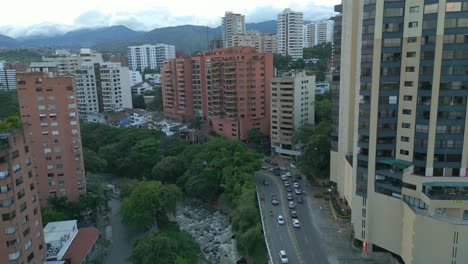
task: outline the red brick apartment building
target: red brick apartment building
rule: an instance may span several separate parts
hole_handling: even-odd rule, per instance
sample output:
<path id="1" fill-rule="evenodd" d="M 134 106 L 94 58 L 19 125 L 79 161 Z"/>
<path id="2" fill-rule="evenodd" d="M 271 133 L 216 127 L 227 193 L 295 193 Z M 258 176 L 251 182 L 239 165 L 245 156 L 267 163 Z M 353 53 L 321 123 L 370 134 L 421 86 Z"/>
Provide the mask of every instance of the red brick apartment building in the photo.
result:
<path id="1" fill-rule="evenodd" d="M 31 152 L 29 147 L 25 142 L 23 131 L 19 129 L 14 131 L 0 131 L 0 243 L 0 263 L 11 264 L 27 263 L 40 264 L 45 263 L 45 252 L 46 248 L 44 238 L 40 208 L 33 166 L 31 162 Z"/>
<path id="2" fill-rule="evenodd" d="M 40 72 L 17 74 L 17 88 L 21 114 L 26 136 L 32 152 L 32 163 L 34 167 L 41 205 L 47 203 L 47 198 L 52 196 L 65 197 L 72 201 L 77 201 L 81 192 L 85 194 L 86 188 L 85 173 L 84 169 L 78 112 L 73 79 L 72 77 L 48 77 Z"/>
<path id="3" fill-rule="evenodd" d="M 200 115 L 213 131 L 228 138 L 244 140 L 247 138 L 247 131 L 252 128 L 257 127 L 262 130 L 265 134 L 269 135 L 270 95 L 270 81 L 273 76 L 273 53 L 258 53 L 254 47 L 232 47 L 207 51 L 199 56 L 166 60 L 161 72 L 163 95 L 163 111 L 171 117 L 188 120 L 196 115 Z"/>

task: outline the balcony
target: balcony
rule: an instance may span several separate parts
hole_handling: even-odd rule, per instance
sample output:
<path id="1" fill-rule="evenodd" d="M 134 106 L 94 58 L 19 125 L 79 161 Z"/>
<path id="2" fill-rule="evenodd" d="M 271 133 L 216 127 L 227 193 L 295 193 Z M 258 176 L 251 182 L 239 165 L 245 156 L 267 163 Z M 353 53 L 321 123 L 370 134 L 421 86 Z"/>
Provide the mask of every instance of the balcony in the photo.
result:
<path id="1" fill-rule="evenodd" d="M 434 200 L 441 200 L 468 201 L 468 182 L 427 182 L 423 184 L 423 192 L 429 199 Z"/>
<path id="2" fill-rule="evenodd" d="M 9 174 L 8 170 L 4 170 L 6 171 L 0 171 L 0 179 L 4 179 L 8 177 L 9 175 Z"/>

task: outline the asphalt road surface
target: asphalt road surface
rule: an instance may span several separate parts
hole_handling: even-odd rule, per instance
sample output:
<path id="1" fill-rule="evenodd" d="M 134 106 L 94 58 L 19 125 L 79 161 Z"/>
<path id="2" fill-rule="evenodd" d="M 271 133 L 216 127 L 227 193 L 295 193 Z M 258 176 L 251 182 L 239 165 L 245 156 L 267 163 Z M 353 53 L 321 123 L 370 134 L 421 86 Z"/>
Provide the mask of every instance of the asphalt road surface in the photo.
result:
<path id="1" fill-rule="evenodd" d="M 296 195 L 294 192 L 293 183 L 289 177 L 289 181 L 293 190 L 293 194 L 297 212 L 301 227 L 296 229 L 292 226 L 290 213 L 291 209 L 288 208 L 287 192 L 280 177 L 272 174 L 266 171 L 258 171 L 255 176 L 255 180 L 257 184 L 259 192 L 264 195 L 265 199 L 262 203 L 262 211 L 266 218 L 265 226 L 268 242 L 272 251 L 273 263 L 280 263 L 279 254 L 279 249 L 285 249 L 289 258 L 289 263 L 314 264 L 324 264 L 329 263 L 327 255 L 322 243 L 320 234 L 316 229 L 312 221 L 312 211 L 310 208 L 310 199 L 303 195 Z M 271 205 L 271 195 L 277 195 L 280 200 L 280 204 L 276 206 Z M 279 226 L 277 219 L 278 214 L 282 214 L 285 219 L 285 225 Z M 303 196 L 304 204 L 298 204 L 297 200 L 297 196 Z M 270 184 L 265 186 L 262 181 L 266 178 Z M 302 190 L 303 183 L 300 179 L 298 182 Z M 274 213 L 274 217 L 269 216 L 271 209 Z"/>

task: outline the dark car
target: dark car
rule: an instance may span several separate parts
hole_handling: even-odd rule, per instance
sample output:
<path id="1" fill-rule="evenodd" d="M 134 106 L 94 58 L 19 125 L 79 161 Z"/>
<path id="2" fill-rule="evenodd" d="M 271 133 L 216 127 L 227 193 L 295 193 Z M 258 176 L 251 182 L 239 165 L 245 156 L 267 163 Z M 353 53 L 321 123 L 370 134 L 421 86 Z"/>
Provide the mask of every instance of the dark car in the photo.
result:
<path id="1" fill-rule="evenodd" d="M 272 161 L 269 163 L 274 166 L 278 166 L 278 162 Z"/>
<path id="2" fill-rule="evenodd" d="M 302 204 L 304 201 L 302 197 L 300 196 L 297 197 L 297 202 L 298 204 Z"/>
<path id="3" fill-rule="evenodd" d="M 276 171 L 273 173 L 277 176 L 280 176 L 282 174 L 278 171 Z"/>
<path id="4" fill-rule="evenodd" d="M 288 193 L 292 193 L 292 191 L 293 191 L 291 187 L 287 187 L 286 189 Z"/>
<path id="5" fill-rule="evenodd" d="M 270 185 L 270 182 L 268 180 L 264 179 L 263 181 L 263 185 L 268 186 L 266 185 Z"/>
<path id="6" fill-rule="evenodd" d="M 267 158 L 263 160 L 265 161 L 263 162 L 270 163 L 271 161 L 271 160 Z"/>
<path id="7" fill-rule="evenodd" d="M 289 200 L 289 201 L 293 200 L 293 194 L 291 193 L 287 193 L 287 200 Z"/>
<path id="8" fill-rule="evenodd" d="M 297 211 L 295 210 L 291 210 L 290 213 L 292 218 L 298 218 Z"/>

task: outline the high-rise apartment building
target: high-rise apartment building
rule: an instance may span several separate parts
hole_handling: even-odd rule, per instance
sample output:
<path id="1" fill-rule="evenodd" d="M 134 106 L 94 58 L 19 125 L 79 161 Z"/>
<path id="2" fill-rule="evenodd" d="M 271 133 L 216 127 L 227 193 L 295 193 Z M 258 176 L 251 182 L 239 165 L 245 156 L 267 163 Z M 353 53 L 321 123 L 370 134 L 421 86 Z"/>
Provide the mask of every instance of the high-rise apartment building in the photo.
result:
<path id="1" fill-rule="evenodd" d="M 75 73 L 76 95 L 80 117 L 85 118 L 89 115 L 125 108 L 132 108 L 130 77 L 128 67 L 121 67 L 120 63 L 113 63 L 107 62 L 105 63 L 83 63 Z"/>
<path id="2" fill-rule="evenodd" d="M 0 131 L 0 213 L 1 217 L 0 222 L 0 263 L 30 263 L 41 264 L 45 262 L 46 253 L 40 208 L 37 191 L 38 187 L 31 157 L 31 149 L 26 142 L 22 129 L 7 131 Z"/>
<path id="3" fill-rule="evenodd" d="M 339 73 L 333 76 L 332 95 L 334 105 L 331 162 L 331 180 L 337 183 L 338 193 L 351 205 L 355 237 L 363 242 L 364 250 L 384 249 L 401 256 L 405 263 L 468 263 L 468 191 L 468 125 L 467 116 L 468 78 L 466 74 L 468 40 L 466 36 L 468 1 L 428 1 L 418 0 L 408 1 L 345 0 L 334 9 L 342 14 L 335 19 L 335 45 L 334 64 Z"/>
<path id="4" fill-rule="evenodd" d="M 72 201 L 78 201 L 79 195 L 86 192 L 86 184 L 81 142 L 79 121 L 74 83 L 72 77 L 47 77 L 41 72 L 17 73 L 18 95 L 21 115 L 24 126 L 26 138 L 31 151 L 32 162 L 35 172 L 34 178 L 36 179 L 41 205 L 46 205 L 48 197 L 66 197 Z"/>
<path id="5" fill-rule="evenodd" d="M 241 14 L 236 14 L 232 12 L 226 11 L 224 17 L 222 17 L 221 30 L 222 47 L 226 48 L 234 46 L 234 42 L 233 37 L 237 34 L 243 34 L 246 32 L 245 23 L 245 16 Z"/>
<path id="6" fill-rule="evenodd" d="M 167 60 L 161 71 L 163 98 L 163 111 L 174 117 L 192 118 L 198 113 L 214 131 L 229 138 L 245 140 L 247 136 L 247 131 L 252 128 L 258 128 L 269 136 L 269 93 L 270 81 L 273 76 L 273 53 L 257 53 L 253 47 L 233 47 L 206 51 L 200 56 Z"/>
<path id="7" fill-rule="evenodd" d="M 277 20 L 277 53 L 291 56 L 293 60 L 303 58 L 303 12 L 295 12 L 288 8 L 278 15 Z"/>
<path id="8" fill-rule="evenodd" d="M 328 43 L 333 41 L 333 30 L 334 24 L 333 20 L 326 20 L 320 21 L 310 23 L 305 26 L 305 47 L 314 47 L 312 46 Z"/>
<path id="9" fill-rule="evenodd" d="M 16 90 L 16 69 L 8 69 L 5 64 L 5 61 L 0 61 L 0 91 Z"/>
<path id="10" fill-rule="evenodd" d="M 308 76 L 302 71 L 292 72 L 292 76 L 276 77 L 271 80 L 271 113 L 270 117 L 271 145 L 275 152 L 281 155 L 295 158 L 301 154 L 301 149 L 295 146 L 293 142 L 293 132 L 307 123 L 313 125 L 315 120 L 314 116 L 315 86 L 315 76 Z"/>
<path id="11" fill-rule="evenodd" d="M 128 57 L 129 69 L 134 71 L 138 70 L 143 70 L 147 68 L 152 69 L 158 69 L 162 67 L 165 60 L 175 58 L 176 56 L 175 45 L 159 44 L 154 45 L 146 44 L 139 46 L 128 46 Z"/>
<path id="12" fill-rule="evenodd" d="M 275 33 L 265 33 L 251 32 L 247 32 L 243 34 L 237 34 L 233 36 L 233 46 L 239 46 L 256 47 L 257 52 L 261 52 L 276 53 L 276 46 L 277 42 Z"/>
<path id="13" fill-rule="evenodd" d="M 96 52 L 90 49 L 80 49 L 80 54 L 73 54 L 66 50 L 56 50 L 55 55 L 51 56 L 43 56 L 42 61 L 47 62 L 56 63 L 58 74 L 59 77 L 68 76 L 73 76 L 79 68 L 82 63 L 103 63 L 102 54 Z"/>

